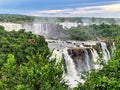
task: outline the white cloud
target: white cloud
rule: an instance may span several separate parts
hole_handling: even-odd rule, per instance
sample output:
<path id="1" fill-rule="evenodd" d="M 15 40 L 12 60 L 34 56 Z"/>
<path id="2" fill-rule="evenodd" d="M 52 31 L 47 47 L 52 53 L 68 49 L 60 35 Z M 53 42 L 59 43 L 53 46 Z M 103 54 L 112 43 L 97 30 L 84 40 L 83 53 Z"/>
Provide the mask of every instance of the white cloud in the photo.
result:
<path id="1" fill-rule="evenodd" d="M 101 6 L 102 9 L 109 12 L 117 12 L 115 11 L 120 12 L 120 4 L 111 4 L 113 5 L 109 5 Z"/>
<path id="2" fill-rule="evenodd" d="M 105 5 L 97 6 L 93 6 L 78 8 L 70 8 L 66 9 L 54 10 L 45 10 L 37 11 L 29 12 L 28 15 L 39 16 L 48 16 L 53 17 L 51 16 L 55 17 L 53 16 L 66 17 L 68 16 L 69 17 L 80 16 L 86 16 L 84 17 L 92 16 L 90 17 L 94 16 L 97 17 L 95 16 L 100 17 L 119 17 L 120 19 L 120 3 L 116 4 Z"/>

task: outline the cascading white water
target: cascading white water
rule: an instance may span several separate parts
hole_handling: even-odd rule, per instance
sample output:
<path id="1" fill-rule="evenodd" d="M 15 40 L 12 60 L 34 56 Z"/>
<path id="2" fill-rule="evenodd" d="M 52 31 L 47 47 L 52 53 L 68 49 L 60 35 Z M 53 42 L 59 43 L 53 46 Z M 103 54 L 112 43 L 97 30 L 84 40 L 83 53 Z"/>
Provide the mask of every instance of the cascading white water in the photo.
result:
<path id="1" fill-rule="evenodd" d="M 75 87 L 77 84 L 78 83 L 74 80 L 79 80 L 79 78 L 77 74 L 77 72 L 75 68 L 75 64 L 74 64 L 73 60 L 68 53 L 67 48 L 63 50 L 63 56 L 65 60 L 65 62 L 66 66 L 65 64 L 67 71 L 65 74 L 65 79 L 67 79 L 69 84 L 70 84 L 71 87 Z"/>
<path id="2" fill-rule="evenodd" d="M 90 63 L 90 58 L 86 49 L 84 50 L 85 54 L 85 58 L 86 66 L 86 71 L 90 71 L 91 70 Z"/>
<path id="3" fill-rule="evenodd" d="M 59 52 L 63 54 L 60 56 L 63 56 L 65 63 L 65 69 L 66 67 L 65 71 L 64 75 L 63 75 L 66 80 L 68 80 L 68 83 L 67 84 L 72 88 L 77 86 L 78 82 L 84 83 L 85 82 L 82 78 L 81 75 L 83 76 L 83 72 L 85 71 L 85 72 L 87 71 L 88 72 L 92 70 L 93 69 L 103 69 L 101 68 L 104 66 L 100 65 L 99 57 L 100 58 L 98 54 L 99 53 L 101 52 L 101 49 L 103 53 L 102 54 L 103 59 L 107 62 L 110 58 L 110 51 L 109 53 L 110 47 L 112 51 L 113 46 L 115 49 L 114 44 L 107 45 L 110 46 L 108 50 L 108 48 L 106 44 L 107 43 L 102 42 L 98 42 L 94 43 L 96 42 L 90 43 L 86 42 L 86 44 L 84 41 L 85 44 L 82 43 L 84 42 L 76 42 L 76 43 L 72 41 L 70 42 L 69 40 L 69 44 L 66 46 L 66 43 L 68 43 L 63 41 L 57 40 L 59 41 L 53 41 L 54 44 L 49 44 L 51 45 L 50 46 L 52 45 L 52 47 L 58 43 L 60 43 L 55 46 L 57 48 L 63 51 Z M 69 47 L 70 48 L 65 48 L 64 50 L 64 47 Z M 60 49 L 58 45 L 61 44 L 60 45 Z M 101 45 L 101 47 L 97 46 L 100 45 Z M 51 43 L 53 42 L 51 40 L 51 42 L 49 41 Z M 78 47 L 74 46 L 77 45 Z M 62 44 L 62 48 L 61 46 Z M 73 44 L 73 47 L 72 45 Z"/>
<path id="4" fill-rule="evenodd" d="M 110 53 L 108 49 L 107 48 L 106 43 L 102 42 L 101 41 L 101 45 L 103 54 L 103 59 L 107 62 L 110 58 Z"/>
<path id="5" fill-rule="evenodd" d="M 63 38 L 62 29 L 62 27 L 59 27 L 61 26 L 55 23 L 24 23 L 16 24 L 18 23 L 13 23 L 3 22 L 5 23 L 0 22 L 0 25 L 5 27 L 5 30 L 10 31 L 14 30 L 17 31 L 21 29 L 25 29 L 26 33 L 27 32 L 31 31 L 33 34 L 42 35 L 46 38 L 48 38 L 51 39 L 49 38 L 54 39 Z"/>
<path id="6" fill-rule="evenodd" d="M 45 25 L 45 29 L 46 27 L 45 31 L 46 29 L 45 33 L 48 34 L 48 27 L 46 23 Z"/>
<path id="7" fill-rule="evenodd" d="M 20 29 L 24 29 L 22 26 L 22 24 L 18 24 L 10 23 L 0 23 L 0 25 L 4 26 L 6 28 L 4 29 L 10 31 L 14 30 L 18 31 Z"/>
<path id="8" fill-rule="evenodd" d="M 63 56 L 62 55 L 62 51 L 57 49 L 54 49 L 52 53 L 52 57 L 51 55 L 50 60 L 53 59 L 57 59 L 56 63 L 60 61 L 61 61 Z"/>
<path id="9" fill-rule="evenodd" d="M 93 69 L 100 69 L 100 67 L 99 63 L 100 63 L 98 59 L 99 59 L 99 56 L 96 50 L 93 48 L 94 49 L 90 50 L 92 54 L 93 65 L 94 65 Z"/>
<path id="10" fill-rule="evenodd" d="M 81 25 L 81 23 L 73 22 L 60 22 L 57 24 L 62 25 L 63 28 L 68 28 L 69 29 L 73 27 L 77 27 L 77 26 Z"/>
<path id="11" fill-rule="evenodd" d="M 111 47 L 112 49 L 112 54 L 114 54 L 115 49 L 116 51 L 115 43 L 113 42 Z"/>

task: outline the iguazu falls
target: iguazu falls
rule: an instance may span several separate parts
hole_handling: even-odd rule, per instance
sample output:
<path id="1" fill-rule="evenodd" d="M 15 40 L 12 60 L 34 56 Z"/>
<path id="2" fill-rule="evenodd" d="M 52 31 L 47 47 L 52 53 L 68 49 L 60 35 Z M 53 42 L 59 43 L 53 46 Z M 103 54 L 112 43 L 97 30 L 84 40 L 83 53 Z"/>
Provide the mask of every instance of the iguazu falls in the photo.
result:
<path id="1" fill-rule="evenodd" d="M 5 0 L 0 2 L 0 90 L 120 90 L 120 2 L 117 0 L 112 0 L 108 1 L 100 0 L 96 1 L 92 0 L 87 0 L 81 1 L 82 0 L 75 1 L 69 0 L 63 1 L 65 0 L 52 1 L 40 0 L 42 1 L 26 0 L 27 1 L 22 0 L 14 1 Z"/>

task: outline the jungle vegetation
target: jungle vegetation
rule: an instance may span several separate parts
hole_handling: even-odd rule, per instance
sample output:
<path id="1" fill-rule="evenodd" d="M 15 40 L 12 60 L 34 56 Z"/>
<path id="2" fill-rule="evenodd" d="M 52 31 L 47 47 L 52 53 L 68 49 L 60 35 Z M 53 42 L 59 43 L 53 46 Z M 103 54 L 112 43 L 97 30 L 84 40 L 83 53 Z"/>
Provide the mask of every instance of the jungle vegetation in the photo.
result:
<path id="1" fill-rule="evenodd" d="M 64 83 L 67 82 L 63 80 L 62 75 L 63 74 L 62 65 L 63 62 L 56 63 L 56 59 L 50 60 L 49 59 L 49 58 L 51 54 L 49 51 L 49 49 L 44 37 L 39 35 L 35 35 L 30 32 L 26 32 L 22 29 L 18 31 L 19 32 L 13 31 L 9 32 L 5 31 L 3 26 L 0 26 L 0 90 L 70 90 L 68 86 Z M 95 25 L 85 26 L 80 26 L 76 28 L 71 28 L 71 29 L 64 32 L 67 36 L 67 38 L 69 38 L 73 40 L 89 40 L 87 39 L 95 40 L 103 38 L 108 39 L 114 39 L 114 40 L 116 44 L 116 49 L 115 53 L 112 58 L 107 64 L 105 64 L 103 69 L 98 72 L 96 71 L 92 71 L 88 76 L 86 79 L 88 81 L 83 84 L 79 84 L 78 87 L 74 88 L 74 90 L 120 90 L 120 27 L 119 25 L 111 24 L 113 25 L 103 24 L 97 25 L 93 24 Z M 9 19 L 5 22 L 20 22 L 25 21 L 24 19 L 19 21 L 19 20 L 15 21 L 8 16 Z M 29 19 L 27 21 L 32 21 L 33 20 Z M 1 20 L 2 22 L 2 17 Z M 26 19 L 26 15 L 25 18 Z"/>
<path id="2" fill-rule="evenodd" d="M 49 49 L 45 40 L 43 36 L 37 35 L 35 35 L 30 32 L 26 32 L 23 30 L 19 30 L 18 32 L 14 31 L 9 32 L 5 31 L 3 26 L 0 26 L 0 90 L 57 90 L 63 90 L 67 88 L 67 87 L 62 79 L 62 75 L 63 71 L 62 66 L 62 60 L 61 62 L 56 64 L 56 60 L 55 59 L 51 60 L 49 60 L 49 58 L 51 55 L 51 53 L 49 53 Z"/>
<path id="3" fill-rule="evenodd" d="M 65 28 L 67 29 L 63 30 L 63 33 L 65 33 L 67 39 L 76 40 L 83 40 L 81 41 L 89 40 L 93 40 L 108 39 L 115 39 L 119 34 L 120 36 L 120 25 L 112 24 L 113 25 L 106 24 L 102 23 L 104 24 L 97 25 L 95 24 L 86 26 L 82 26 L 74 27 L 69 29 Z"/>
<path id="4" fill-rule="evenodd" d="M 70 90 L 70 89 L 66 84 L 65 86 L 66 81 L 63 80 L 62 76 L 63 72 L 62 65 L 63 62 L 56 63 L 56 59 L 50 60 L 49 59 L 50 55 L 49 49 L 45 40 L 43 36 L 37 35 L 35 35 L 30 32 L 26 32 L 23 30 L 19 30 L 18 32 L 14 31 L 9 32 L 5 31 L 3 26 L 0 26 L 0 89 L 3 90 Z M 118 34 L 116 40 L 115 38 L 116 45 L 116 49 L 115 53 L 112 58 L 107 64 L 105 64 L 103 69 L 98 71 L 93 71 L 89 73 L 84 84 L 79 84 L 78 87 L 74 88 L 74 90 L 119 90 L 120 88 L 120 55 L 120 37 Z"/>

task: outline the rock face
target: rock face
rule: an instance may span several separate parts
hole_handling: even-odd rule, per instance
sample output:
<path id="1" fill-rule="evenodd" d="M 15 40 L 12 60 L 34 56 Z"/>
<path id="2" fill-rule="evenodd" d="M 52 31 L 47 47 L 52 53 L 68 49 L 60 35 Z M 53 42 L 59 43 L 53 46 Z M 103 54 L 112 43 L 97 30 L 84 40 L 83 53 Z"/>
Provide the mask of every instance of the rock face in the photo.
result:
<path id="1" fill-rule="evenodd" d="M 107 63 L 107 62 L 111 57 L 111 55 L 114 50 L 115 49 L 114 47 L 114 43 L 109 43 L 97 41 L 93 42 L 79 42 L 79 41 L 75 43 L 75 41 L 53 41 L 55 42 L 51 41 L 50 43 L 50 40 L 48 44 L 50 47 L 52 43 L 52 47 L 53 45 L 57 45 L 55 44 L 58 43 L 57 47 L 55 46 L 54 47 L 58 49 L 59 49 L 56 54 L 56 56 L 63 56 L 60 58 L 64 58 L 65 67 L 65 71 L 64 75 L 65 79 L 67 79 L 69 82 L 70 87 L 74 87 L 78 84 L 77 80 L 78 81 L 82 83 L 86 82 L 80 77 L 84 76 L 83 72 L 89 72 L 93 69 L 101 69 L 103 66 L 99 63 L 101 63 L 101 60 L 100 59 L 104 60 L 105 63 Z M 59 44 L 61 45 L 60 49 L 58 48 Z M 68 46 L 64 45 L 69 42 Z M 109 51 L 113 51 L 111 52 Z M 54 54 L 55 56 L 55 53 Z M 60 55 L 57 55 L 58 54 Z"/>

